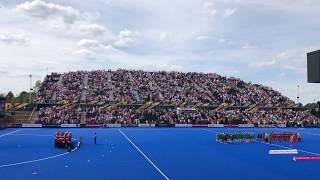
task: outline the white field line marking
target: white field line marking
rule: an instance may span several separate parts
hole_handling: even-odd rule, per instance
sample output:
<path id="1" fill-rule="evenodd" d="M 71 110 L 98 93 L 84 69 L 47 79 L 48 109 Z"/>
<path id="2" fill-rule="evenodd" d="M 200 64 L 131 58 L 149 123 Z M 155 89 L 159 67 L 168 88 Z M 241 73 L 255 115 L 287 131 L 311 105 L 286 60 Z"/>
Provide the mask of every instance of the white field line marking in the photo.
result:
<path id="1" fill-rule="evenodd" d="M 287 149 L 293 150 L 294 148 L 289 147 L 285 146 L 283 146 L 271 143 L 272 144 L 264 142 L 260 142 L 261 143 L 268 145 L 271 144 L 269 145 L 274 146 Z M 303 152 L 308 154 L 317 155 L 315 156 L 320 156 L 320 154 L 318 153 L 316 153 L 312 152 L 299 149 L 297 149 L 298 151 Z M 259 142 L 260 141 L 257 141 L 255 142 Z"/>
<path id="2" fill-rule="evenodd" d="M 283 146 L 271 143 L 268 143 L 260 141 L 254 141 L 257 142 L 264 144 L 273 146 L 292 150 L 295 149 L 290 147 L 284 146 Z M 320 156 L 320 153 L 316 153 L 300 149 L 297 149 L 298 151 L 303 152 L 308 154 L 317 155 L 315 156 Z M 205 130 L 207 129 L 202 129 L 202 130 L 213 133 L 218 133 L 220 132 Z"/>
<path id="3" fill-rule="evenodd" d="M 156 170 L 162 174 L 165 179 L 169 180 L 169 178 L 155 165 L 142 151 L 128 138 L 119 128 L 118 130 L 131 144 L 145 157 L 149 162 L 149 164 L 150 162 L 155 169 L 156 167 Z"/>
<path id="4" fill-rule="evenodd" d="M 69 154 L 70 152 L 66 152 L 64 153 L 63 153 L 47 157 L 33 160 L 26 161 L 15 163 L 0 165 L 0 168 L 14 166 L 19 165 L 32 163 L 46 160 L 55 158 Z M 77 148 L 74 148 L 71 152 L 73 152 L 78 149 L 79 145 L 80 142 L 79 141 L 76 147 Z M 34 136 L 34 134 L 27 134 L 30 135 Z M 50 136 L 48 135 L 42 135 L 45 136 Z M 72 138 L 74 139 L 72 140 L 78 140 L 76 139 Z M 22 134 L 20 135 L 24 135 L 26 134 Z"/>
<path id="5" fill-rule="evenodd" d="M 14 133 L 22 130 L 16 130 L 2 135 L 0 135 L 0 138 Z"/>
<path id="6" fill-rule="evenodd" d="M 37 162 L 46 160 L 51 159 L 62 156 L 70 153 L 68 152 L 64 152 L 66 153 L 63 153 L 56 155 L 43 158 L 34 160 L 20 162 L 16 163 L 8 164 L 0 165 L 0 168 L 14 166 L 23 164 L 27 164 Z M 78 146 L 71 151 L 72 152 L 78 149 Z"/>
<path id="7" fill-rule="evenodd" d="M 65 152 L 65 153 L 58 154 L 56 155 L 43 158 L 33 160 L 20 162 L 16 163 L 8 164 L 0 165 L 0 168 L 14 166 L 19 165 L 32 163 L 46 160 L 55 158 L 65 155 L 69 154 L 69 152 Z M 75 148 L 70 152 L 72 152 L 78 149 L 78 145 L 76 148 Z"/>

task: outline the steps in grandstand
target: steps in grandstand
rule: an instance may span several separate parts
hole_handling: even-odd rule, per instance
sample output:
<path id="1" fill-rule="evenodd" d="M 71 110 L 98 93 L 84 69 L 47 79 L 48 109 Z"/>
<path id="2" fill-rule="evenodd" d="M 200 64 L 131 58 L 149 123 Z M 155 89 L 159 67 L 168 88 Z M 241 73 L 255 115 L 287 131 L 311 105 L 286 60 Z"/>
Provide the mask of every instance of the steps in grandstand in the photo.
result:
<path id="1" fill-rule="evenodd" d="M 106 105 L 102 106 L 102 109 L 106 109 L 108 107 L 112 105 L 108 104 L 104 104 Z"/>
<path id="2" fill-rule="evenodd" d="M 31 123 L 36 123 L 32 120 L 34 120 L 34 118 L 38 116 L 38 111 L 35 111 L 30 115 L 29 120 Z"/>
<path id="3" fill-rule="evenodd" d="M 134 96 L 137 101 L 140 102 L 140 97 L 138 93 L 135 88 L 131 85 L 130 86 L 130 90 L 131 92 Z M 134 84 L 134 81 L 130 72 L 127 72 L 127 74 L 132 84 Z"/>
<path id="4" fill-rule="evenodd" d="M 60 101 L 56 104 L 63 105 L 68 104 L 68 101 L 66 100 L 62 100 Z"/>
<path id="5" fill-rule="evenodd" d="M 31 111 L 13 111 L 12 113 L 11 111 L 12 118 L 15 123 L 27 123 L 31 122 L 29 120 L 32 113 Z"/>
<path id="6" fill-rule="evenodd" d="M 26 106 L 30 103 L 23 103 L 19 105 L 12 108 L 11 110 L 15 110 L 14 111 L 26 109 Z"/>
<path id="7" fill-rule="evenodd" d="M 121 101 L 117 103 L 110 106 L 106 107 L 107 110 L 110 110 L 115 109 L 122 105 L 126 104 L 126 102 L 125 101 Z"/>
<path id="8" fill-rule="evenodd" d="M 155 88 L 159 96 L 160 100 L 163 100 L 164 98 L 163 94 L 160 92 L 160 88 L 155 81 L 149 71 L 147 74 L 147 75 L 149 79 L 154 87 L 154 90 Z"/>
<path id="9" fill-rule="evenodd" d="M 196 86 L 197 86 L 202 89 L 204 90 L 201 92 L 205 92 L 207 96 L 208 99 L 212 102 L 213 102 L 213 97 L 212 92 L 207 89 L 207 87 L 200 85 L 196 82 L 194 82 Z"/>
<path id="10" fill-rule="evenodd" d="M 255 112 L 256 108 L 257 108 L 256 105 L 252 104 L 253 105 L 249 105 L 249 107 L 245 110 L 248 112 Z"/>
<path id="11" fill-rule="evenodd" d="M 194 108 L 203 107 L 207 107 L 211 104 L 209 103 L 198 103 L 193 106 Z"/>
<path id="12" fill-rule="evenodd" d="M 215 110 L 216 111 L 222 111 L 228 107 L 229 107 L 229 104 L 227 103 L 223 103 L 219 105 Z"/>
<path id="13" fill-rule="evenodd" d="M 259 107 L 256 107 L 252 109 L 251 108 L 250 112 L 258 112 L 259 111 Z"/>
<path id="14" fill-rule="evenodd" d="M 179 107 L 185 107 L 187 104 L 187 102 L 184 102 L 177 105 Z"/>
<path id="15" fill-rule="evenodd" d="M 86 101 L 87 88 L 88 82 L 88 74 L 86 73 L 84 77 L 83 84 L 82 92 L 81 93 L 81 97 L 80 101 L 83 103 L 87 102 Z"/>
<path id="16" fill-rule="evenodd" d="M 212 98 L 211 99 L 209 92 L 208 94 L 208 90 L 204 89 L 203 87 L 199 86 L 199 84 L 193 80 L 192 81 L 193 85 L 194 85 L 199 92 L 199 93 L 204 94 L 206 95 L 206 99 L 207 98 L 212 102 L 213 101 Z"/>
<path id="17" fill-rule="evenodd" d="M 194 105 L 194 108 L 200 107 L 204 104 L 202 103 L 196 103 L 198 104 Z"/>
<path id="18" fill-rule="evenodd" d="M 76 103 L 71 103 L 68 107 L 68 109 L 73 109 L 79 105 Z"/>
<path id="19" fill-rule="evenodd" d="M 156 103 L 151 103 L 153 104 L 146 109 L 152 109 L 160 104 L 160 102 L 154 102 Z"/>
<path id="20" fill-rule="evenodd" d="M 63 75 L 61 75 L 60 74 L 59 79 L 55 85 L 53 86 L 56 86 L 58 90 L 61 86 L 63 81 Z M 57 98 L 57 91 L 54 91 L 52 96 L 51 99 L 52 102 L 55 102 Z"/>
<path id="21" fill-rule="evenodd" d="M 152 107 L 153 102 L 152 101 L 148 101 L 150 102 L 147 102 L 140 107 L 139 110 L 143 110 L 149 108 L 151 105 Z"/>
<path id="22" fill-rule="evenodd" d="M 81 113 L 81 117 L 80 122 L 81 124 L 85 124 L 86 122 L 86 114 L 88 113 L 84 112 L 79 112 Z"/>
<path id="23" fill-rule="evenodd" d="M 175 124 L 175 123 L 172 117 L 172 112 L 166 112 L 165 115 L 166 119 L 168 120 L 169 124 Z"/>
<path id="24" fill-rule="evenodd" d="M 91 101 L 87 104 L 94 105 L 98 103 L 98 101 L 94 100 L 92 101 Z"/>
<path id="25" fill-rule="evenodd" d="M 114 85 L 113 87 L 111 80 L 112 82 L 111 77 L 111 72 L 109 71 L 106 72 L 107 86 L 109 87 L 110 91 L 109 92 L 109 96 L 111 101 L 114 101 L 114 90 L 113 92 L 114 87 Z"/>
<path id="26" fill-rule="evenodd" d="M 214 122 L 212 118 L 206 113 L 204 113 L 206 118 L 207 118 L 210 123 L 211 124 L 215 123 Z"/>

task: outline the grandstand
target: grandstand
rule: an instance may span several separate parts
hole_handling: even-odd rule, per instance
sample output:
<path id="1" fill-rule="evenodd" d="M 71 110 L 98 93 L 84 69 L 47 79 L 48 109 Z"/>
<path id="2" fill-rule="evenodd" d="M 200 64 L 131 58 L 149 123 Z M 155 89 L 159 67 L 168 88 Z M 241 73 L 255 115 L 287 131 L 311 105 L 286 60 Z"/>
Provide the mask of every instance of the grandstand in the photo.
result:
<path id="1" fill-rule="evenodd" d="M 34 101 L 33 111 L 29 119 L 35 123 L 46 124 L 120 124 L 130 126 L 141 123 L 152 124 L 164 124 L 168 125 L 177 124 L 253 124 L 260 126 L 284 125 L 294 127 L 302 127 L 320 125 L 319 119 L 298 107 L 292 100 L 271 88 L 262 85 L 249 83 L 233 77 L 224 77 L 214 73 L 176 72 L 168 72 L 164 71 L 152 72 L 119 69 L 115 71 L 107 70 L 67 72 L 62 74 L 52 73 L 46 76 Z"/>

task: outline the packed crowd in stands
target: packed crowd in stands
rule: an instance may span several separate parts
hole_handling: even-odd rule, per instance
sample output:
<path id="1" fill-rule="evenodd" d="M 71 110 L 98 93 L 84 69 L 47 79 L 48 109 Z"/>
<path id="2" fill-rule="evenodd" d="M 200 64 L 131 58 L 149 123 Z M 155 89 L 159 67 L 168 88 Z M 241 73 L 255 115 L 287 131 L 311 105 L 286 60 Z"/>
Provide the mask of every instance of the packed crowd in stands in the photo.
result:
<path id="1" fill-rule="evenodd" d="M 75 103 L 79 105 L 70 109 L 54 103 L 51 105 L 40 109 L 33 118 L 35 122 L 50 124 L 73 123 L 89 123 L 93 124 L 114 123 L 130 124 L 135 123 L 184 123 L 197 124 L 220 123 L 243 123 L 266 124 L 300 123 L 314 124 L 319 123 L 319 119 L 306 112 L 291 109 L 296 105 L 293 101 L 271 88 L 256 84 L 248 83 L 236 78 L 228 78 L 212 73 L 198 73 L 168 72 L 162 71 L 156 72 L 152 72 L 128 70 L 119 70 L 115 71 L 107 70 L 99 70 L 97 71 L 80 71 L 61 74 L 52 73 L 46 77 L 36 97 L 36 103 L 42 103 L 52 99 L 55 102 Z M 149 101 L 158 102 L 161 107 L 170 106 L 170 108 L 161 108 L 156 106 L 151 108 L 143 108 L 142 106 Z M 199 103 L 214 107 L 210 110 L 196 107 Z M 229 107 L 221 110 L 215 110 L 215 108 L 224 103 L 229 104 Z M 248 107 L 253 105 L 259 109 L 250 111 L 245 108 L 230 108 L 233 107 Z M 116 106 L 112 108 L 105 106 L 119 103 L 124 101 L 126 106 Z M 183 107 L 188 107 L 188 110 L 179 110 L 181 103 Z M 79 102 L 84 95 L 85 102 Z M 138 105 L 133 107 L 129 105 Z M 81 114 L 85 114 L 82 118 Z"/>
<path id="2" fill-rule="evenodd" d="M 42 85 L 38 91 L 38 93 L 36 97 L 35 98 L 35 102 L 48 103 L 51 99 L 57 87 L 57 83 L 61 74 L 55 73 L 50 74 L 52 75 L 47 75 L 42 83 Z"/>
<path id="3" fill-rule="evenodd" d="M 79 101 L 82 90 L 87 89 L 86 98 L 86 102 L 96 101 L 105 103 L 118 102 L 124 100 L 133 103 L 142 103 L 148 101 L 152 101 L 161 102 L 162 104 L 185 103 L 190 105 L 198 103 L 208 103 L 214 105 L 218 105 L 224 102 L 241 106 L 250 104 L 254 104 L 260 106 L 279 106 L 286 107 L 294 104 L 294 102 L 271 88 L 256 84 L 248 83 L 235 78 L 228 78 L 212 73 L 205 74 L 199 73 L 165 72 L 166 71 L 153 72 L 121 70 L 114 71 L 108 70 L 100 70 L 87 72 L 84 71 L 70 72 L 62 74 L 63 79 L 61 84 L 57 84 L 60 74 L 53 74 L 46 77 L 38 94 L 37 101 L 42 102 L 49 99 L 54 99 L 57 101 L 67 100 L 68 101 Z M 87 87 L 84 87 L 84 75 L 87 74 L 89 79 Z M 57 97 L 52 97 L 55 90 Z"/>
<path id="4" fill-rule="evenodd" d="M 70 109 L 59 106 L 51 106 L 53 107 L 40 108 L 36 115 L 36 116 L 33 117 L 33 121 L 36 123 L 45 124 L 79 124 L 81 119 L 81 114 L 80 109 Z"/>
<path id="5" fill-rule="evenodd" d="M 57 95 L 56 100 L 59 101 L 65 101 L 63 100 L 72 101 L 79 101 L 82 90 L 83 90 L 82 85 L 84 77 L 84 72 L 80 71 L 76 72 L 70 72 L 63 75 L 63 78 L 61 86 L 60 85 L 58 89 L 57 87 Z"/>
<path id="6" fill-rule="evenodd" d="M 89 75 L 88 84 L 86 88 L 87 89 L 86 100 L 88 102 L 95 101 L 104 102 L 102 103 L 111 102 L 113 99 L 114 98 L 110 95 L 112 94 L 111 92 L 112 90 L 110 82 L 108 81 L 106 71 L 93 71 L 88 73 Z"/>

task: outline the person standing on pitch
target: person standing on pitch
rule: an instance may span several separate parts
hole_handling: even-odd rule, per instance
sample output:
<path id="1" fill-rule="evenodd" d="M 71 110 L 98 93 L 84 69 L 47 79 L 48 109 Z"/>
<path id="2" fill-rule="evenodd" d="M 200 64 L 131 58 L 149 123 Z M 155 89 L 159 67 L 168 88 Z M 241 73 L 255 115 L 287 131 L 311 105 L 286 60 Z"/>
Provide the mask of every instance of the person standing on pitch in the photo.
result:
<path id="1" fill-rule="evenodd" d="M 93 137 L 94 142 L 96 145 L 97 137 L 96 132 L 94 132 Z"/>

